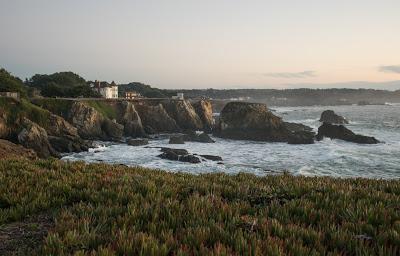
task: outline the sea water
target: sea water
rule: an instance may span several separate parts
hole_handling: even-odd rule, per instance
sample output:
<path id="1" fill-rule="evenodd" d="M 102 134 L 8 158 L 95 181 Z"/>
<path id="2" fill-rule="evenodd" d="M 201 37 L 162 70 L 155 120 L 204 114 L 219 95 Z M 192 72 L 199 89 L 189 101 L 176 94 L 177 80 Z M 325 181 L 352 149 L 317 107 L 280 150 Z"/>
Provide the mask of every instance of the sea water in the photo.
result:
<path id="1" fill-rule="evenodd" d="M 372 106 L 292 107 L 271 107 L 276 115 L 282 117 L 284 121 L 301 123 L 310 126 L 316 131 L 320 125 L 319 118 L 323 110 L 331 109 L 348 119 L 350 123 L 347 127 L 356 133 L 374 137 L 383 142 L 375 145 L 363 145 L 337 140 L 325 139 L 310 145 L 290 145 L 286 143 L 274 143 L 232 140 L 213 138 L 217 142 L 212 144 L 188 142 L 182 145 L 168 145 L 168 138 L 162 136 L 158 139 L 149 141 L 149 145 L 136 147 L 125 144 L 100 143 L 104 146 L 85 152 L 72 154 L 64 156 L 64 160 L 113 163 L 161 169 L 166 171 L 194 173 L 195 174 L 221 172 L 232 174 L 244 172 L 260 175 L 274 174 L 287 171 L 295 175 L 345 177 L 363 177 L 389 179 L 400 178 L 400 105 L 392 104 L 386 105 Z M 156 156 L 160 154 L 159 148 L 150 147 L 166 147 L 187 149 L 190 153 L 216 155 L 223 157 L 222 163 L 207 160 L 197 164 L 184 163 L 162 159 Z"/>

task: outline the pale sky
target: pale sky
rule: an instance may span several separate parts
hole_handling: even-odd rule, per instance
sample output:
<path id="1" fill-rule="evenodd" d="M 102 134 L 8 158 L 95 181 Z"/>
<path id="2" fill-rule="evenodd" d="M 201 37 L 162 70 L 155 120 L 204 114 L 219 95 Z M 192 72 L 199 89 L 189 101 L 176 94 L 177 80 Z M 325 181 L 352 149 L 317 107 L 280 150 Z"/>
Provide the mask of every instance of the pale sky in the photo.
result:
<path id="1" fill-rule="evenodd" d="M 275 0 L 141 0 L 0 0 L 0 65 L 23 79 L 37 73 L 51 73 L 59 71 L 74 71 L 89 80 L 100 79 L 121 83 L 138 81 L 162 88 L 287 88 L 289 84 L 328 84 L 355 81 L 381 82 L 400 79 L 400 0 Z"/>

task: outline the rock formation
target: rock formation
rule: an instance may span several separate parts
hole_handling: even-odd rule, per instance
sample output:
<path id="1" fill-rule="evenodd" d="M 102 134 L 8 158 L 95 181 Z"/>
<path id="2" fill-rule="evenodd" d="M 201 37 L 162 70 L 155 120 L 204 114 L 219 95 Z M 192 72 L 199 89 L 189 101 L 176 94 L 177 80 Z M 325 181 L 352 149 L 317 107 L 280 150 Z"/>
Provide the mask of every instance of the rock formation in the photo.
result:
<path id="1" fill-rule="evenodd" d="M 223 160 L 222 157 L 213 155 L 199 155 L 202 157 L 208 160 L 215 161 L 221 161 Z"/>
<path id="2" fill-rule="evenodd" d="M 72 106 L 71 110 L 69 114 L 69 119 L 73 125 L 77 128 L 80 136 L 85 139 L 118 140 L 122 138 L 123 132 L 123 125 L 116 123 L 105 117 L 101 114 L 95 109 L 81 102 L 76 101 Z"/>
<path id="3" fill-rule="evenodd" d="M 170 136 L 169 143 L 170 144 L 184 144 L 184 141 L 183 136 L 172 136 L 171 138 Z"/>
<path id="4" fill-rule="evenodd" d="M 215 142 L 208 134 L 204 132 L 200 133 L 199 134 L 194 131 L 187 131 L 186 134 L 185 134 L 182 136 L 184 141 L 187 142 L 187 141 L 205 143 L 215 143 Z"/>
<path id="5" fill-rule="evenodd" d="M 320 122 L 328 123 L 333 124 L 348 124 L 348 121 L 343 117 L 338 115 L 332 110 L 325 110 L 327 111 L 323 111 L 320 118 Z"/>
<path id="6" fill-rule="evenodd" d="M 175 120 L 169 116 L 167 112 L 162 104 L 153 105 L 141 104 L 136 104 L 136 108 L 141 118 L 142 123 L 145 128 L 146 132 L 151 129 L 154 133 L 161 132 L 176 132 L 180 130 Z"/>
<path id="7" fill-rule="evenodd" d="M 270 112 L 267 108 L 265 104 L 240 102 L 229 102 L 220 113 L 219 123 L 217 125 L 217 130 L 214 134 L 219 137 L 233 139 L 264 141 L 279 142 L 287 142 L 291 133 L 284 124 L 281 119 Z"/>
<path id="8" fill-rule="evenodd" d="M 101 128 L 102 123 L 103 119 L 103 116 L 93 108 L 88 106 L 81 102 L 76 101 L 72 106 L 69 115 L 69 119 L 72 125 L 76 126 L 79 134 L 82 138 L 89 139 L 103 138 L 104 134 Z"/>
<path id="9" fill-rule="evenodd" d="M 131 139 L 127 141 L 127 144 L 131 146 L 141 146 L 149 144 L 148 140 L 146 139 Z"/>
<path id="10" fill-rule="evenodd" d="M 46 130 L 41 127 L 28 119 L 24 118 L 21 123 L 24 128 L 22 130 L 18 135 L 18 142 L 25 147 L 34 150 L 38 155 L 40 157 L 46 158 L 52 156 L 59 157 L 58 152 L 53 148 L 49 142 L 48 136 Z"/>
<path id="11" fill-rule="evenodd" d="M 142 121 L 135 107 L 131 102 L 124 101 L 122 102 L 121 102 L 119 107 L 120 111 L 118 113 L 117 117 L 120 118 L 116 121 L 124 126 L 124 134 L 125 136 L 136 137 L 140 137 L 145 136 L 145 132 L 142 123 Z"/>
<path id="12" fill-rule="evenodd" d="M 201 100 L 192 104 L 195 111 L 200 118 L 203 124 L 203 130 L 208 133 L 212 132 L 212 130 L 215 124 L 213 116 L 213 110 L 211 102 L 207 100 Z"/>
<path id="13" fill-rule="evenodd" d="M 199 130 L 203 129 L 203 125 L 202 121 L 194 109 L 192 105 L 188 101 L 184 100 L 164 100 L 162 104 L 170 117 L 174 119 L 179 127 L 184 130 Z"/>
<path id="14" fill-rule="evenodd" d="M 317 137 L 318 140 L 322 140 L 324 137 L 328 137 L 332 139 L 339 139 L 351 142 L 362 144 L 376 144 L 380 142 L 376 139 L 377 138 L 366 136 L 356 134 L 342 125 L 333 125 L 328 123 L 324 123 L 319 127 Z"/>
<path id="15" fill-rule="evenodd" d="M 162 148 L 161 151 L 164 152 L 158 156 L 161 158 L 176 161 L 186 162 L 191 163 L 200 163 L 201 161 L 199 158 L 193 155 L 189 154 L 186 150 L 182 149 Z"/>

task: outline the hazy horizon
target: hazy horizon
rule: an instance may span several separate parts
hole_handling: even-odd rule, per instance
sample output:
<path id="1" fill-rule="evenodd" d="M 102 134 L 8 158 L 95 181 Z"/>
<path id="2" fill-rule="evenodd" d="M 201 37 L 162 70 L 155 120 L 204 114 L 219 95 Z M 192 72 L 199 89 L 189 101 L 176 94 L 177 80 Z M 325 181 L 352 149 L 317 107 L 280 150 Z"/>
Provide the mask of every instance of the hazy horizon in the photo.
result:
<path id="1" fill-rule="evenodd" d="M 0 26 L 3 38 L 0 42 L 1 67 L 24 79 L 36 74 L 47 74 L 62 71 L 74 71 L 89 80 L 98 79 L 123 83 L 138 81 L 160 88 L 258 88 L 328 88 L 337 87 L 387 89 L 400 89 L 400 35 L 398 31 L 400 24 L 400 1 L 391 0 L 377 1 L 324 1 L 310 0 L 293 3 L 293 1 L 237 1 L 219 0 L 191 1 L 186 0 L 110 1 L 100 0 L 76 1 L 62 1 L 40 0 L 35 1 L 3 0 L 0 12 Z"/>

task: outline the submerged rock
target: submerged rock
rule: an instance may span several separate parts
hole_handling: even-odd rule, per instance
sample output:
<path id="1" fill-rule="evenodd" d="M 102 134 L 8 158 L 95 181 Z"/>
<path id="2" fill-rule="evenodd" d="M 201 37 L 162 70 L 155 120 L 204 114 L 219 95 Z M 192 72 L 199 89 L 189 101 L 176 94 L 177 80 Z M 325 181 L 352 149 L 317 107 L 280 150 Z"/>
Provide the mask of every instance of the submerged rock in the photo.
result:
<path id="1" fill-rule="evenodd" d="M 321 141 L 324 137 L 328 137 L 332 139 L 340 139 L 346 141 L 362 144 L 376 144 L 380 142 L 376 139 L 377 138 L 366 136 L 356 134 L 342 125 L 334 125 L 327 123 L 325 123 L 319 127 L 318 132 L 317 139 Z"/>
<path id="2" fill-rule="evenodd" d="M 127 142 L 128 145 L 133 146 L 140 146 L 147 145 L 149 144 L 148 139 L 129 139 Z"/>
<path id="3" fill-rule="evenodd" d="M 193 163 L 200 163 L 201 161 L 199 158 L 193 155 L 189 154 L 188 153 L 186 150 L 182 149 L 176 149 L 166 148 L 162 148 L 161 151 L 164 152 L 157 157 L 159 157 L 165 159 L 176 161 L 186 162 Z"/>
<path id="4" fill-rule="evenodd" d="M 172 136 L 171 138 L 170 136 L 169 143 L 170 144 L 184 144 L 184 140 L 183 136 Z"/>
<path id="5" fill-rule="evenodd" d="M 222 157 L 213 155 L 199 155 L 202 157 L 208 160 L 217 161 L 221 161 L 223 160 Z"/>
<path id="6" fill-rule="evenodd" d="M 187 150 L 186 149 L 182 149 L 166 148 L 165 147 L 161 148 L 162 153 L 163 152 L 167 152 L 171 151 L 176 154 L 179 155 L 185 155 L 189 154 Z"/>
<path id="7" fill-rule="evenodd" d="M 327 111 L 323 111 L 320 118 L 320 122 L 328 123 L 333 124 L 348 124 L 349 122 L 343 117 L 338 115 L 332 110 L 325 110 Z"/>

